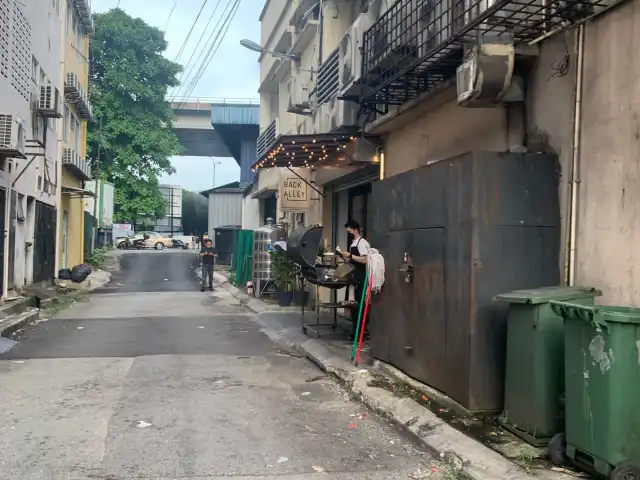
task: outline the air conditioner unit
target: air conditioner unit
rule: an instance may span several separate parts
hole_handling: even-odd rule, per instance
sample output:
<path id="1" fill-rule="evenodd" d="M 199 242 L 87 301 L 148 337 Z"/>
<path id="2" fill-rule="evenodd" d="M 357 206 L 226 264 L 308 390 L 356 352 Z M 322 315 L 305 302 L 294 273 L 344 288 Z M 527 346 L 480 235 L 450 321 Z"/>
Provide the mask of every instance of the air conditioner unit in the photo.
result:
<path id="1" fill-rule="evenodd" d="M 416 12 L 416 19 L 419 31 L 418 38 L 419 49 L 418 56 L 423 58 L 435 48 L 448 40 L 452 34 L 453 28 L 452 22 L 453 18 L 452 12 L 454 4 L 454 0 L 425 0 L 418 8 Z"/>
<path id="2" fill-rule="evenodd" d="M 329 119 L 328 123 L 329 129 L 324 131 L 330 132 L 342 130 L 360 126 L 358 122 L 358 105 L 353 102 L 345 100 L 341 100 L 334 98 L 320 108 L 324 108 Z"/>
<path id="3" fill-rule="evenodd" d="M 315 112 L 313 116 L 313 129 L 316 134 L 322 133 L 326 133 L 330 132 L 332 128 L 332 124 L 333 110 L 330 102 L 327 102 L 319 107 Z"/>
<path id="4" fill-rule="evenodd" d="M 508 25 L 514 25 L 521 29 L 527 25 L 537 29 L 542 24 L 546 10 L 541 0 L 535 0 L 530 3 L 524 4 L 516 4 L 517 10 L 513 8 L 500 9 L 476 28 L 481 31 L 487 31 L 487 36 L 491 37 L 494 25 L 498 26 L 496 33 L 508 31 Z M 460 5 L 465 10 L 459 13 L 463 20 L 462 28 L 467 25 L 495 4 L 497 0 L 463 0 L 460 4 L 456 3 L 460 9 Z"/>
<path id="5" fill-rule="evenodd" d="M 65 148 L 63 154 L 63 163 L 77 164 L 77 155 L 74 149 L 70 148 Z"/>
<path id="6" fill-rule="evenodd" d="M 468 53 L 467 59 L 458 67 L 456 78 L 458 98 L 458 103 L 464 107 L 480 107 L 484 108 L 498 105 L 503 102 L 520 102 L 524 100 L 524 88 L 522 78 L 514 76 L 515 48 L 513 44 L 492 44 L 486 43 L 472 48 Z"/>
<path id="7" fill-rule="evenodd" d="M 48 85 L 42 85 L 40 88 L 40 94 L 37 109 L 38 113 L 44 117 L 57 118 L 61 118 L 60 107 L 60 95 L 59 90 L 50 84 Z"/>
<path id="8" fill-rule="evenodd" d="M 367 12 L 360 14 L 342 39 L 339 45 L 339 67 L 340 95 L 358 97 L 360 92 L 360 88 L 359 84 L 362 72 L 362 59 L 363 53 L 362 49 L 363 37 L 365 31 L 372 27 L 377 18 L 377 14 L 375 13 L 373 3 L 379 4 L 380 0 L 375 0 L 369 6 Z"/>
<path id="9" fill-rule="evenodd" d="M 424 0 L 399 0 L 384 14 L 388 17 L 382 22 L 375 24 L 372 30 L 373 38 L 373 43 L 368 54 L 372 58 L 371 63 L 365 66 L 369 73 L 373 70 L 386 71 L 400 69 L 414 62 L 418 58 L 420 37 L 418 29 L 420 6 Z"/>
<path id="10" fill-rule="evenodd" d="M 297 114 L 310 115 L 310 103 L 309 101 L 310 85 L 304 81 L 308 77 L 301 78 L 298 76 L 293 76 L 288 83 L 288 107 L 287 111 L 291 113 Z"/>
<path id="11" fill-rule="evenodd" d="M 0 114 L 0 156 L 5 157 L 22 158 L 26 158 L 25 152 L 26 138 L 26 122 L 17 115 L 9 114 Z"/>

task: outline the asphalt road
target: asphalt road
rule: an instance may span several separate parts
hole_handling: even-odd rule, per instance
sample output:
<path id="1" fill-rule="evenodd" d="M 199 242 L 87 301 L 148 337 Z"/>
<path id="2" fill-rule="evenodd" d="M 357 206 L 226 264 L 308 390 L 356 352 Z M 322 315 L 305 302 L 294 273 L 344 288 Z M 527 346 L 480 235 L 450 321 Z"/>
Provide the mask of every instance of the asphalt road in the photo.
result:
<path id="1" fill-rule="evenodd" d="M 308 361 L 288 355 L 274 348 L 246 310 L 225 291 L 200 293 L 193 271 L 194 252 L 130 252 L 122 255 L 122 271 L 115 275 L 111 283 L 93 294 L 90 299 L 26 329 L 19 337 L 20 343 L 4 355 L 0 370 L 0 480 L 14 480 L 245 479 L 407 479 L 419 469 L 429 471 L 431 459 L 391 426 L 350 399 L 341 388 Z"/>

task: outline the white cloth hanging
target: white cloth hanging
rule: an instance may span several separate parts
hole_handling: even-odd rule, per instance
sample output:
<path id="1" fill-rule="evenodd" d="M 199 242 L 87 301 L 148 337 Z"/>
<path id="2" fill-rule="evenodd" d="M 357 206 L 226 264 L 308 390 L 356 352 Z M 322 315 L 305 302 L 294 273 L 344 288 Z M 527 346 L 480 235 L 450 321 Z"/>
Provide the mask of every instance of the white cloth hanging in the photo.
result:
<path id="1" fill-rule="evenodd" d="M 367 255 L 367 268 L 369 277 L 371 284 L 371 292 L 377 293 L 381 290 L 385 280 L 385 266 L 384 259 L 377 249 L 370 248 Z"/>

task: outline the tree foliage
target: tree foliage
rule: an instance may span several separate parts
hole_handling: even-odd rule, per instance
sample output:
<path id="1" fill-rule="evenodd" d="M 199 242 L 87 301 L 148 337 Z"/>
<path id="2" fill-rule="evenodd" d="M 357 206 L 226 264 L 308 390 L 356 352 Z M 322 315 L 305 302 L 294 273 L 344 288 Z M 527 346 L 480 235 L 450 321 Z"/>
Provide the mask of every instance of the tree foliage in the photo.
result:
<path id="1" fill-rule="evenodd" d="M 172 129 L 173 112 L 165 99 L 168 89 L 177 85 L 181 66 L 162 56 L 167 46 L 163 31 L 150 26 L 140 19 L 130 17 L 121 8 L 94 15 L 95 33 L 90 42 L 90 90 L 95 120 L 89 125 L 88 138 L 89 159 L 98 177 L 106 179 L 115 185 L 115 216 L 118 221 L 135 221 L 138 216 L 159 217 L 165 214 L 166 205 L 158 188 L 158 177 L 164 173 L 173 173 L 170 157 L 181 153 L 182 148 Z"/>

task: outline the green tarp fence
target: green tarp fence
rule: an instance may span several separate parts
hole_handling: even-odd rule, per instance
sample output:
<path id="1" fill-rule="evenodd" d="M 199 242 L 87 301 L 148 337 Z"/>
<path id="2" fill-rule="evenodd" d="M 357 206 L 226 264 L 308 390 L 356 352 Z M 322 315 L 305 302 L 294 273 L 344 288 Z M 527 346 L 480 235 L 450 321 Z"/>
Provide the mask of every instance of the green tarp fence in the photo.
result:
<path id="1" fill-rule="evenodd" d="M 237 285 L 245 286 L 248 281 L 252 279 L 253 240 L 254 233 L 252 230 L 238 230 L 234 232 L 233 245 L 233 253 L 231 265 L 231 280 Z"/>

